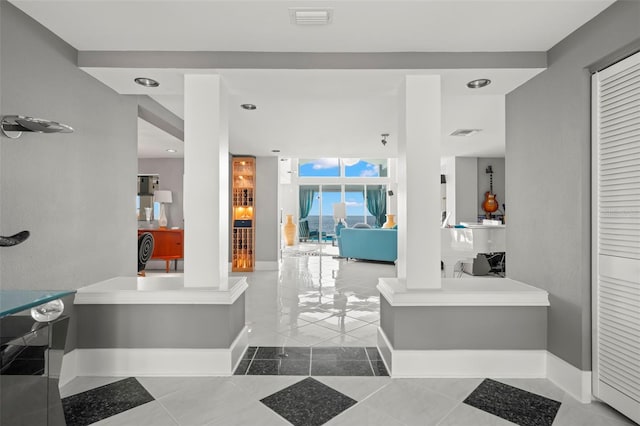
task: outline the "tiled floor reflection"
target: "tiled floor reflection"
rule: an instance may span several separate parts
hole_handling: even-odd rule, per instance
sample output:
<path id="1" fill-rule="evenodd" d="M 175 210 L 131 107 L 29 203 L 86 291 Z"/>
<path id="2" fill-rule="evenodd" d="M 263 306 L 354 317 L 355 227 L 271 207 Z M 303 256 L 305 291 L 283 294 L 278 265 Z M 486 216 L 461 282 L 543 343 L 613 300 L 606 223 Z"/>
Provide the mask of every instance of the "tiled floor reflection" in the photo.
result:
<path id="1" fill-rule="evenodd" d="M 367 347 L 376 346 L 380 298 L 376 285 L 379 277 L 396 277 L 395 264 L 348 260 L 332 256 L 330 251 L 338 248 L 323 246 L 323 255 L 307 256 L 307 252 L 320 249 L 310 245 L 285 250 L 279 271 L 258 271 L 246 274 L 249 285 L 246 295 L 246 318 L 249 329 L 249 345 L 254 346 L 286 346 L 295 347 L 328 346 L 350 346 Z"/>

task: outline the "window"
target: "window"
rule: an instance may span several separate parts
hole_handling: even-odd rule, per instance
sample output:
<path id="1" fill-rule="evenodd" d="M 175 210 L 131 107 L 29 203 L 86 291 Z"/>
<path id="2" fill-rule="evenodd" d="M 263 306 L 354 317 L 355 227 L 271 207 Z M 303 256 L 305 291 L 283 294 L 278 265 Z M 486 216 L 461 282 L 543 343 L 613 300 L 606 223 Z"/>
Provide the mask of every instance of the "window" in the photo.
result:
<path id="1" fill-rule="evenodd" d="M 319 159 L 299 159 L 298 173 L 299 177 L 339 177 L 366 178 L 370 177 L 375 178 L 384 177 L 388 177 L 388 159 L 334 158 L 323 158 Z"/>
<path id="2" fill-rule="evenodd" d="M 338 158 L 323 158 L 321 159 L 299 159 L 299 177 L 340 177 L 340 164 Z"/>
<path id="3" fill-rule="evenodd" d="M 383 159 L 381 160 L 360 160 L 356 163 L 352 165 L 345 163 L 345 177 L 388 177 L 387 159 Z"/>

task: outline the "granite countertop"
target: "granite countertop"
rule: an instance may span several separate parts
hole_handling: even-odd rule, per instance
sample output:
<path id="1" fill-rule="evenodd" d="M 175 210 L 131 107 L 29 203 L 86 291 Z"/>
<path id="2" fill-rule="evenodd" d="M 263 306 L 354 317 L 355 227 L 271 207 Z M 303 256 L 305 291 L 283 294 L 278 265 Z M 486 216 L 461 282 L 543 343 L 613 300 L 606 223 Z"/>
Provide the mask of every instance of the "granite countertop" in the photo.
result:
<path id="1" fill-rule="evenodd" d="M 63 297 L 75 293 L 75 290 L 0 290 L 0 318 L 52 301 Z"/>

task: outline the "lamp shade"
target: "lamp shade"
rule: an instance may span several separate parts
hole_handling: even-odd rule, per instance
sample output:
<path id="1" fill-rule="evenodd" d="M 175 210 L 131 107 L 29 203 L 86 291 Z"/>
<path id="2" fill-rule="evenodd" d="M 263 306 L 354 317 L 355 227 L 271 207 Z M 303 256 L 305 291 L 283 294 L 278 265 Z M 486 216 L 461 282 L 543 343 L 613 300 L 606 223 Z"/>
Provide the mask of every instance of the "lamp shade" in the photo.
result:
<path id="1" fill-rule="evenodd" d="M 156 190 L 154 193 L 154 201 L 160 203 L 172 203 L 172 195 L 171 191 L 167 190 Z"/>
<path id="2" fill-rule="evenodd" d="M 333 215 L 335 220 L 344 219 L 346 218 L 346 204 L 342 202 L 338 203 L 334 203 L 333 206 Z"/>

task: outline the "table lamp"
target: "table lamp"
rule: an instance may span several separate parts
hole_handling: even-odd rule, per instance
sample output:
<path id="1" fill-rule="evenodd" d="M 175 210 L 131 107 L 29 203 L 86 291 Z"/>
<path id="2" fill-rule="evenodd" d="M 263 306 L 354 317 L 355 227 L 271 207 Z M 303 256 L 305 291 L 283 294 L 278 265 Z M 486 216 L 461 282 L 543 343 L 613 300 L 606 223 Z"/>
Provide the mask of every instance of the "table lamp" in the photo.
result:
<path id="1" fill-rule="evenodd" d="M 166 209 L 165 204 L 172 203 L 172 195 L 171 191 L 167 190 L 156 190 L 154 193 L 154 202 L 160 203 L 160 213 L 158 221 L 159 228 L 166 228 L 168 222 L 166 214 Z"/>
<path id="2" fill-rule="evenodd" d="M 346 203 L 342 202 L 338 203 L 333 203 L 333 213 L 335 224 L 334 230 L 337 237 L 339 236 L 342 229 L 346 226 L 344 222 L 346 218 Z"/>

